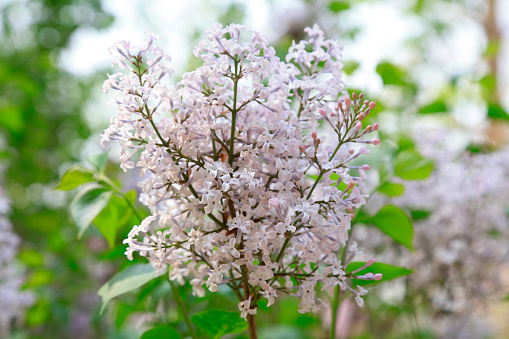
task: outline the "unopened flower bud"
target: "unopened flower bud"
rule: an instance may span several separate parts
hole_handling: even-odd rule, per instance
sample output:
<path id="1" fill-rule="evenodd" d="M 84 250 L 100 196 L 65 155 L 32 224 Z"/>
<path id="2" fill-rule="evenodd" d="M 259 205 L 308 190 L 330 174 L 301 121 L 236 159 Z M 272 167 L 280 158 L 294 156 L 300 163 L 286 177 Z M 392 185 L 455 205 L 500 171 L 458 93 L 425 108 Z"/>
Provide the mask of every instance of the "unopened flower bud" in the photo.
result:
<path id="1" fill-rule="evenodd" d="M 277 208 L 279 207 L 279 199 L 277 198 L 271 198 L 273 199 L 269 199 L 269 202 L 272 207 Z"/>
<path id="2" fill-rule="evenodd" d="M 357 122 L 355 127 L 356 131 L 359 131 L 362 127 L 362 123 L 363 122 L 359 121 Z"/>
<path id="3" fill-rule="evenodd" d="M 374 275 L 374 279 L 375 281 L 379 281 L 383 278 L 383 274 L 382 273 L 378 273 Z"/>
<path id="4" fill-rule="evenodd" d="M 322 108 L 319 109 L 319 114 L 324 117 L 326 116 L 326 111 Z"/>
<path id="5" fill-rule="evenodd" d="M 318 139 L 317 138 L 317 134 L 314 132 L 312 132 L 312 135 L 311 135 L 314 140 Z"/>
<path id="6" fill-rule="evenodd" d="M 354 183 L 353 182 L 349 182 L 351 183 L 348 183 L 347 188 L 347 190 L 349 190 L 353 188 L 354 187 Z"/>
<path id="7" fill-rule="evenodd" d="M 351 99 L 348 97 L 346 97 L 345 100 L 345 104 L 348 108 L 351 104 Z"/>
<path id="8" fill-rule="evenodd" d="M 362 100 L 364 97 L 364 93 L 360 93 L 359 98 Z"/>
<path id="9" fill-rule="evenodd" d="M 370 109 L 374 109 L 376 105 L 376 102 L 372 101 L 371 103 L 370 101 L 369 108 Z"/>
<path id="10" fill-rule="evenodd" d="M 378 139 L 374 139 L 372 143 L 374 144 L 372 145 L 376 145 L 380 144 L 380 140 Z"/>
<path id="11" fill-rule="evenodd" d="M 376 262 L 376 259 L 374 258 L 370 258 L 366 263 L 367 266 L 368 264 L 368 267 L 372 265 Z"/>
<path id="12" fill-rule="evenodd" d="M 378 122 L 377 124 L 376 122 L 373 126 L 373 130 L 375 131 L 378 130 L 379 126 Z"/>
<path id="13" fill-rule="evenodd" d="M 357 98 L 357 94 L 355 91 L 352 95 L 352 97 L 355 101 Z"/>
<path id="14" fill-rule="evenodd" d="M 370 166 L 366 164 L 364 165 L 362 165 L 361 168 L 363 170 L 370 170 Z"/>
<path id="15" fill-rule="evenodd" d="M 366 128 L 366 129 L 367 132 L 371 132 L 373 130 L 373 126 L 372 125 L 368 125 Z"/>

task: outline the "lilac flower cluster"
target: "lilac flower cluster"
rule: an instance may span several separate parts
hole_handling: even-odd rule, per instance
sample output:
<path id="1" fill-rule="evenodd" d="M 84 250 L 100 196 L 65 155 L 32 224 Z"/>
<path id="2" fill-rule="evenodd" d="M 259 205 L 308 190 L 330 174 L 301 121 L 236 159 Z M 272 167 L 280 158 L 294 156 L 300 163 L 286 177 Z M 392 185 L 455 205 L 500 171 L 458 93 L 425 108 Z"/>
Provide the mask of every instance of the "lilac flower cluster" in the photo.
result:
<path id="1" fill-rule="evenodd" d="M 411 259 L 411 266 L 420 268 L 411 278 L 413 288 L 427 298 L 435 312 L 458 314 L 472 312 L 475 308 L 491 297 L 501 296 L 507 289 L 502 288 L 504 282 L 503 273 L 509 269 L 508 222 L 507 212 L 509 208 L 509 149 L 505 148 L 488 154 L 458 154 L 441 148 L 442 140 L 422 137 L 422 143 L 427 142 L 421 148 L 423 154 L 435 160 L 436 168 L 430 179 L 423 182 L 412 182 L 406 184 L 406 194 L 394 201 L 399 205 L 412 209 L 423 209 L 432 212 L 430 217 L 416 223 L 415 232 L 415 245 L 417 252 Z"/>
<path id="2" fill-rule="evenodd" d="M 378 128 L 378 124 L 363 127 L 362 121 L 376 105 L 353 93 L 352 98 L 345 94 L 340 62 L 341 48 L 335 41 L 327 40 L 317 25 L 306 29 L 309 39 L 292 45 L 284 63 L 278 58 L 266 35 L 232 24 L 224 28 L 219 24 L 209 31 L 193 52 L 204 64 L 196 70 L 185 74 L 174 87 L 162 82 L 174 73 L 167 63 L 171 58 L 154 45 L 155 36 L 151 35 L 145 46 L 135 46 L 125 41 L 118 42 L 112 49 L 119 53 L 114 62 L 128 71 L 109 75 L 103 90 L 115 89 L 118 111 L 103 135 L 102 144 L 116 139 L 121 145 L 121 167 L 126 170 L 138 167 L 142 175 L 140 201 L 150 208 L 151 215 L 129 233 L 127 255 L 130 260 L 136 251 L 149 259 L 155 269 L 161 273 L 169 266 L 169 278 L 183 283 L 185 277 L 189 277 L 195 295 L 204 296 L 205 287 L 214 292 L 223 284 L 229 285 L 240 299 L 239 308 L 243 317 L 256 314 L 257 301 L 263 296 L 271 306 L 280 291 L 300 296 L 300 312 L 317 311 L 326 305 L 317 295 L 316 289 L 339 285 L 342 289 L 352 291 L 360 305 L 366 290 L 352 288 L 350 278 L 381 279 L 380 275 L 364 277 L 345 272 L 345 267 L 358 252 L 356 244 L 350 245 L 346 263 L 338 259 L 338 252 L 345 248 L 354 210 L 366 202 L 363 181 L 368 166 L 349 166 L 349 162 L 368 152 L 366 144 L 379 144 L 379 139 L 360 139 Z M 325 121 L 336 137 L 328 142 L 317 135 L 320 121 Z"/>
<path id="3" fill-rule="evenodd" d="M 437 129 L 421 128 L 416 137 L 418 149 L 425 156 L 434 160 L 435 168 L 428 180 L 405 182 L 405 192 L 402 196 L 391 199 L 393 203 L 408 210 L 429 212 L 429 216 L 414 222 L 414 242 L 415 252 L 402 255 L 401 248 L 385 235 L 378 235 L 366 229 L 356 229 L 355 239 L 363 243 L 365 251 L 381 260 L 401 266 L 416 268 L 415 272 L 408 278 L 408 293 L 428 307 L 435 331 L 442 337 L 463 337 L 458 333 L 464 333 L 466 326 L 479 322 L 479 312 L 488 302 L 496 301 L 507 294 L 507 273 L 509 269 L 509 230 L 508 226 L 509 196 L 509 148 L 505 147 L 487 154 L 475 154 L 450 150 L 451 145 L 446 139 L 452 134 L 450 129 L 441 127 Z M 376 196 L 365 207 L 373 207 L 389 202 L 387 198 Z M 470 333 L 470 337 L 479 337 Z"/>
<path id="4" fill-rule="evenodd" d="M 0 298 L 3 307 L 0 307 L 0 338 L 8 337 L 12 329 L 12 325 L 18 323 L 22 317 L 24 309 L 32 305 L 34 301 L 32 293 L 25 291 L 21 291 L 24 279 L 17 264 L 18 247 L 21 241 L 20 237 L 13 231 L 12 224 L 8 218 L 8 214 L 10 210 L 10 201 L 0 185 L 0 231 L 3 235 L 0 239 Z M 4 169 L 0 166 L 0 175 Z"/>

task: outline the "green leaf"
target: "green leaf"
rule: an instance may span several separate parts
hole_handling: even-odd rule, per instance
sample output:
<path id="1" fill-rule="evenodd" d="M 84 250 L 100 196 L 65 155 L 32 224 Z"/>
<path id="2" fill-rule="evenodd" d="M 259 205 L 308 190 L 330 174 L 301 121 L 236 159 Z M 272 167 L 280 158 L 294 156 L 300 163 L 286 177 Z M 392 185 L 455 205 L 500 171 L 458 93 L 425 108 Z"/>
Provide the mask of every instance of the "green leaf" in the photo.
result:
<path id="1" fill-rule="evenodd" d="M 412 138 L 406 135 L 402 135 L 404 134 L 398 136 L 398 151 L 400 152 L 404 150 L 408 150 L 415 149 L 415 144 Z"/>
<path id="2" fill-rule="evenodd" d="M 356 214 L 353 220 L 352 219 L 352 224 L 358 223 L 369 224 L 371 220 L 372 216 L 370 215 L 362 209 L 358 209 Z"/>
<path id="3" fill-rule="evenodd" d="M 331 173 L 329 178 L 333 182 L 329 185 L 332 186 L 336 186 L 337 180 L 339 179 L 339 175 L 338 175 L 335 173 Z M 344 182 L 340 182 L 340 183 L 337 187 L 340 191 L 344 190 L 348 187 L 347 186 Z M 314 181 L 315 181 L 318 179 L 318 175 L 313 175 L 307 174 L 306 177 Z M 322 178 L 321 181 L 323 178 L 322 176 Z"/>
<path id="4" fill-rule="evenodd" d="M 232 312 L 220 310 L 209 310 L 197 314 L 191 317 L 191 321 L 198 327 L 205 331 L 210 338 L 217 339 L 229 333 L 239 333 L 245 331 L 248 325 L 246 321 L 240 317 L 240 312 Z"/>
<path id="5" fill-rule="evenodd" d="M 54 274 L 51 270 L 43 269 L 42 268 L 34 271 L 28 276 L 24 285 L 25 288 L 29 288 L 33 289 L 33 288 L 48 284 L 54 280 Z"/>
<path id="6" fill-rule="evenodd" d="M 68 169 L 63 175 L 59 184 L 54 188 L 61 190 L 66 190 L 65 191 L 74 189 L 86 183 L 90 182 L 95 181 L 95 179 L 92 171 L 83 167 L 79 165 L 75 165 Z"/>
<path id="7" fill-rule="evenodd" d="M 485 51 L 484 52 L 484 57 L 496 57 L 500 52 L 501 47 L 501 43 L 500 39 L 495 39 L 488 41 L 488 43 Z"/>
<path id="8" fill-rule="evenodd" d="M 374 264 L 361 271 L 357 272 L 356 275 L 364 275 L 368 273 L 382 273 L 383 275 L 382 279 L 378 281 L 371 280 L 367 281 L 368 280 L 353 279 L 353 282 L 358 285 L 365 285 L 374 284 L 390 280 L 411 274 L 413 270 L 405 268 L 394 266 L 388 264 L 375 262 Z M 365 262 L 353 262 L 348 265 L 346 270 L 348 273 L 353 271 L 359 268 L 365 264 Z"/>
<path id="9" fill-rule="evenodd" d="M 94 166 L 98 172 L 103 172 L 105 167 L 107 163 L 108 155 L 108 153 L 97 153 L 99 154 L 94 154 L 88 157 L 88 162 Z"/>
<path id="10" fill-rule="evenodd" d="M 480 85 L 483 87 L 484 91 L 487 94 L 491 94 L 494 90 L 495 92 L 496 84 L 496 78 L 493 74 L 489 74 L 479 80 Z"/>
<path id="11" fill-rule="evenodd" d="M 413 234 L 413 228 L 412 221 L 406 213 L 398 207 L 393 205 L 386 205 L 369 221 L 394 240 L 412 250 L 413 250 L 412 242 Z"/>
<path id="12" fill-rule="evenodd" d="M 35 304 L 31 308 L 27 310 L 26 318 L 25 318 L 27 326 L 31 327 L 40 326 L 46 323 L 52 314 L 52 310 L 49 301 L 44 297 L 40 295 Z"/>
<path id="13" fill-rule="evenodd" d="M 391 85 L 406 86 L 407 82 L 404 80 L 405 76 L 405 72 L 398 67 L 390 63 L 386 62 L 383 62 L 377 65 L 376 71 L 382 78 L 384 85 Z"/>
<path id="14" fill-rule="evenodd" d="M 329 8 L 332 12 L 337 13 L 346 10 L 350 8 L 350 4 L 346 1 L 342 1 L 334 0 L 329 4 Z"/>
<path id="15" fill-rule="evenodd" d="M 447 112 L 447 108 L 446 104 L 442 101 L 437 101 L 425 106 L 420 108 L 418 112 L 420 114 L 430 114 Z"/>
<path id="16" fill-rule="evenodd" d="M 125 225 L 133 213 L 126 201 L 113 194 L 108 204 L 93 221 L 95 225 L 100 231 L 108 242 L 111 248 L 114 247 L 118 229 Z"/>
<path id="17" fill-rule="evenodd" d="M 120 329 L 131 314 L 138 311 L 142 311 L 146 310 L 142 307 L 137 307 L 124 302 L 119 301 L 117 304 L 115 318 L 115 328 Z"/>
<path id="18" fill-rule="evenodd" d="M 306 177 L 312 180 L 316 181 L 318 179 L 318 175 L 307 174 Z"/>
<path id="19" fill-rule="evenodd" d="M 413 150 L 405 150 L 397 154 L 395 161 L 394 170 L 395 168 L 395 174 L 401 178 L 407 180 L 421 180 L 425 179 L 429 177 L 433 169 L 434 165 L 432 160 L 422 157 L 420 154 Z"/>
<path id="20" fill-rule="evenodd" d="M 25 124 L 23 120 L 23 113 L 21 109 L 15 105 L 4 104 L 0 109 L 0 127 L 6 128 L 10 132 L 17 133 L 21 132 Z"/>
<path id="21" fill-rule="evenodd" d="M 101 232 L 110 245 L 110 249 L 114 247 L 117 233 L 117 231 L 128 223 L 133 215 L 133 211 L 125 200 L 113 194 L 108 204 L 94 220 L 94 223 Z M 136 190 L 130 190 L 125 195 L 133 207 L 137 196 Z M 139 219 L 134 222 L 139 224 Z"/>
<path id="22" fill-rule="evenodd" d="M 155 327 L 143 333 L 140 339 L 180 339 L 181 337 L 176 330 L 173 329 L 168 327 Z"/>
<path id="23" fill-rule="evenodd" d="M 488 106 L 488 117 L 494 119 L 504 120 L 509 121 L 509 116 L 508 114 L 499 104 L 495 103 L 490 103 Z"/>
<path id="24" fill-rule="evenodd" d="M 432 212 L 424 210 L 412 210 L 411 212 L 410 210 L 411 218 L 415 221 L 425 219 L 429 217 L 432 213 Z"/>
<path id="25" fill-rule="evenodd" d="M 118 296 L 133 290 L 137 289 L 156 277 L 156 272 L 150 263 L 139 263 L 128 267 L 114 276 L 99 289 L 98 294 L 102 299 L 101 313 L 103 312 L 109 301 Z"/>
<path id="26" fill-rule="evenodd" d="M 18 256 L 19 260 L 23 262 L 25 264 L 32 267 L 42 266 L 44 259 L 43 255 L 38 251 L 31 249 L 25 249 L 21 251 L 20 251 Z"/>
<path id="27" fill-rule="evenodd" d="M 78 194 L 71 203 L 70 208 L 70 213 L 73 220 L 79 228 L 78 238 L 80 238 L 91 223 L 108 204 L 113 193 L 106 187 L 98 184 L 94 184 L 86 187 L 81 191 Z"/>
<path id="28" fill-rule="evenodd" d="M 137 192 L 134 190 L 130 190 L 124 194 L 134 207 L 136 200 L 137 196 Z"/>
<path id="29" fill-rule="evenodd" d="M 343 68 L 342 70 L 348 75 L 352 74 L 359 66 L 360 65 L 358 62 L 354 61 L 345 61 L 347 62 L 343 62 Z"/>
<path id="30" fill-rule="evenodd" d="M 383 184 L 378 190 L 378 192 L 385 194 L 392 197 L 401 195 L 404 193 L 405 187 L 403 184 L 386 182 L 388 183 Z"/>
<path id="31" fill-rule="evenodd" d="M 390 171 L 390 165 L 385 161 L 381 163 L 378 170 L 379 174 L 379 181 L 382 182 L 389 180 L 391 176 Z"/>

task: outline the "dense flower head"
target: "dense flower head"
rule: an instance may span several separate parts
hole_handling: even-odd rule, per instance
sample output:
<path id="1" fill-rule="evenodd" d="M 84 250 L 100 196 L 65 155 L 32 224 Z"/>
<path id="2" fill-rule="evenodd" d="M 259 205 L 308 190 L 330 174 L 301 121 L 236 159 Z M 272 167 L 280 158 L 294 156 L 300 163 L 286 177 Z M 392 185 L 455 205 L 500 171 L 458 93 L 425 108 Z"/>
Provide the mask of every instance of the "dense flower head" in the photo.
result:
<path id="1" fill-rule="evenodd" d="M 415 287 L 425 293 L 430 299 L 435 310 L 456 313 L 472 311 L 474 306 L 501 292 L 503 271 L 509 269 L 508 222 L 507 213 L 509 206 L 509 149 L 505 148 L 490 154 L 466 154 L 458 157 L 454 153 L 435 151 L 434 158 L 437 165 L 436 171 L 428 181 L 418 184 L 409 185 L 405 198 L 396 200 L 400 204 L 414 209 L 418 208 L 433 211 L 429 218 L 418 223 L 416 230 L 416 246 L 420 246 L 423 250 L 422 254 L 413 258 L 413 264 L 421 267 L 420 272 L 413 278 Z"/>
<path id="2" fill-rule="evenodd" d="M 341 48 L 335 41 L 325 39 L 318 26 L 306 29 L 310 40 L 292 44 L 286 62 L 280 61 L 265 35 L 247 30 L 244 26 L 233 24 L 226 27 L 215 25 L 193 51 L 204 62 L 197 70 L 183 74 L 183 79 L 174 86 L 165 85 L 165 76 L 174 74 L 166 62 L 170 60 L 155 44 L 151 35 L 145 47 L 132 47 L 127 41 L 115 45 L 120 57 L 114 61 L 130 71 L 126 74 L 118 73 L 106 80 L 104 90 L 116 90 L 117 113 L 111 120 L 111 126 L 103 133 L 103 143 L 117 139 L 121 145 L 121 167 L 126 170 L 138 167 L 142 176 L 140 201 L 150 208 L 151 215 L 132 229 L 126 241 L 128 259 L 136 252 L 147 257 L 159 273 L 169 266 L 169 278 L 181 282 L 188 276 L 195 295 L 203 296 L 206 288 L 213 292 L 226 283 L 237 292 L 242 317 L 255 314 L 257 301 L 263 296 L 271 306 L 281 292 L 299 295 L 301 312 L 316 311 L 326 305 L 316 294 L 316 288 L 340 285 L 343 290 L 351 290 L 360 305 L 366 290 L 352 288 L 348 281 L 356 274 L 344 272 L 348 261 L 341 262 L 337 253 L 346 247 L 354 209 L 365 203 L 364 180 L 366 166 L 348 166 L 350 161 L 368 152 L 364 144 L 377 144 L 379 140 L 359 140 L 365 135 L 377 129 L 378 125 L 362 127 L 362 121 L 374 106 L 361 95 L 351 98 L 344 92 L 339 59 Z M 320 119 L 327 122 L 335 137 L 328 141 L 317 135 Z M 350 245 L 350 261 L 358 251 L 355 243 Z"/>
<path id="3" fill-rule="evenodd" d="M 409 286 L 415 294 L 423 298 L 434 314 L 444 320 L 444 314 L 449 314 L 456 318 L 460 316 L 473 316 L 476 309 L 490 299 L 500 297 L 507 294 L 507 288 L 504 288 L 504 276 L 509 268 L 508 223 L 507 212 L 509 208 L 509 148 L 505 147 L 491 153 L 475 154 L 448 150 L 445 136 L 451 132 L 446 129 L 421 132 L 417 139 L 418 150 L 424 155 L 434 160 L 435 168 L 429 179 L 422 181 L 405 182 L 405 194 L 391 201 L 411 211 L 425 211 L 430 215 L 415 222 L 414 244 L 416 252 L 405 255 L 386 237 L 358 233 L 357 240 L 362 242 L 366 251 L 385 261 L 418 269 L 409 277 Z M 384 253 L 377 253 L 376 248 L 385 247 Z"/>

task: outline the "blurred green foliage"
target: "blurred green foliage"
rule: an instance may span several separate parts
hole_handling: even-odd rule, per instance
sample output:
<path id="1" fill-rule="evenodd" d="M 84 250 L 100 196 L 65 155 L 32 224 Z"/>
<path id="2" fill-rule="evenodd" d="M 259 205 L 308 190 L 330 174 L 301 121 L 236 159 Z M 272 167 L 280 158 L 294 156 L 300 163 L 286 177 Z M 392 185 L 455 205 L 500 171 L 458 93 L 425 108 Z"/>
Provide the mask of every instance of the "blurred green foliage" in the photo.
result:
<path id="1" fill-rule="evenodd" d="M 79 244 L 76 240 L 77 230 L 69 220 L 65 200 L 54 198 L 51 192 L 52 187 L 58 179 L 60 165 L 77 161 L 80 156 L 80 144 L 91 134 L 83 116 L 83 110 L 93 87 L 99 86 L 102 76 L 79 79 L 62 69 L 59 64 L 61 52 L 69 46 L 73 34 L 80 28 L 104 29 L 112 23 L 113 17 L 102 10 L 100 1 L 61 0 L 57 1 L 11 1 L 1 4 L 0 67 L 0 132 L 6 141 L 8 162 L 6 190 L 12 201 L 12 220 L 16 232 L 23 238 L 19 258 L 27 267 L 26 289 L 32 290 L 36 296 L 36 302 L 26 315 L 26 328 L 18 329 L 18 336 L 34 338 L 64 338 L 75 332 L 75 338 L 104 337 L 108 327 L 103 320 L 98 320 L 91 326 L 93 314 L 98 302 L 96 293 L 101 273 L 89 264 L 99 255 L 93 247 L 103 248 L 102 240 L 96 241 L 92 238 Z"/>

